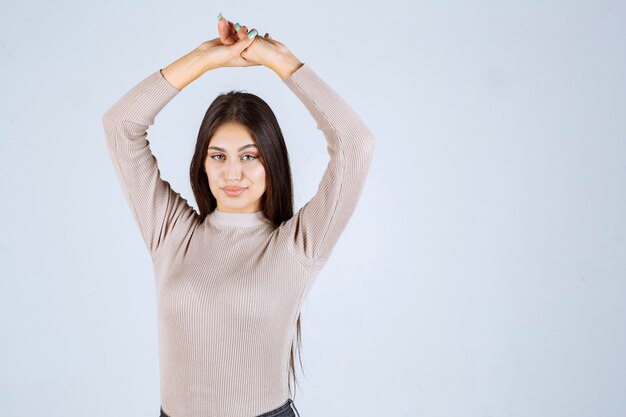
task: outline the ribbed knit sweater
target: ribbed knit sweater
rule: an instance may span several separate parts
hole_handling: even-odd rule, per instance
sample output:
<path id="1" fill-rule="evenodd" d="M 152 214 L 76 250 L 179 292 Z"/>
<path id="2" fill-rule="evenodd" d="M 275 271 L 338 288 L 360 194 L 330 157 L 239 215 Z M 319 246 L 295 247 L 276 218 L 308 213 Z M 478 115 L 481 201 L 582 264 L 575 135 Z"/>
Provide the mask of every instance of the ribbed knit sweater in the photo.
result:
<path id="1" fill-rule="evenodd" d="M 154 72 L 121 97 L 103 116 L 105 137 L 118 180 L 151 257 L 156 285 L 161 407 L 171 417 L 254 417 L 280 406 L 289 398 L 288 380 L 290 351 L 295 335 L 296 319 L 312 282 L 325 264 L 354 211 L 365 183 L 375 146 L 375 138 L 358 114 L 305 63 L 283 81 L 309 111 L 325 138 L 330 159 L 314 196 L 289 219 L 276 228 L 260 211 L 253 213 L 234 213 L 215 210 L 202 221 L 197 211 L 161 177 L 157 161 L 150 148 L 147 133 L 156 116 L 180 91 L 165 79 L 160 70 Z"/>

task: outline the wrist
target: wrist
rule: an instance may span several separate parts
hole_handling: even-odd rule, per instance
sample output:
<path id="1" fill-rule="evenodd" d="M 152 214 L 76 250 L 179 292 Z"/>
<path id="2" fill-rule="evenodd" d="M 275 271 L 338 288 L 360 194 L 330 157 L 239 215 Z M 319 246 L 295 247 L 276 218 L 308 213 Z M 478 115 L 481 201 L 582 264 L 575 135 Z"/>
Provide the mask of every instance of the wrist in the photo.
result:
<path id="1" fill-rule="evenodd" d="M 189 54 L 192 58 L 190 58 L 198 69 L 204 72 L 215 69 L 220 67 L 220 65 L 215 64 L 207 52 L 206 45 L 202 44 L 197 47 Z"/>
<path id="2" fill-rule="evenodd" d="M 304 63 L 299 60 L 295 55 L 290 53 L 283 56 L 279 59 L 276 62 L 271 68 L 282 80 L 289 77 L 301 67 Z"/>
<path id="3" fill-rule="evenodd" d="M 206 54 L 202 53 L 201 48 L 196 48 L 165 67 L 161 69 L 161 73 L 167 81 L 179 90 L 181 90 L 189 84 L 209 70 L 216 68 L 206 57 Z"/>

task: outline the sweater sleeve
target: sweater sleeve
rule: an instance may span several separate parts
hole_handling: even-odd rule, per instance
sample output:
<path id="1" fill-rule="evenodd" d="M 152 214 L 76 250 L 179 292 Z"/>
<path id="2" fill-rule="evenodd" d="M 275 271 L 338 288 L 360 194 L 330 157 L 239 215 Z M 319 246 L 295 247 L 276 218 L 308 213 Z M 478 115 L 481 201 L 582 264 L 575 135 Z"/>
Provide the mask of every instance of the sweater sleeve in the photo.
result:
<path id="1" fill-rule="evenodd" d="M 325 264 L 354 211 L 364 186 L 371 163 L 376 140 L 366 125 L 341 97 L 318 76 L 306 63 L 283 80 L 307 109 L 325 137 L 330 158 L 315 195 L 290 219 L 280 226 L 285 227 L 297 253 L 305 258 L 306 262 L 320 267 Z"/>
<path id="2" fill-rule="evenodd" d="M 120 184 L 143 239 L 153 259 L 169 237 L 176 228 L 189 228 L 197 217 L 197 213 L 180 194 L 172 190 L 169 183 L 161 178 L 156 158 L 151 151 L 147 135 L 148 127 L 153 124 L 156 116 L 180 91 L 166 80 L 159 69 L 143 80 L 124 95 L 105 113 L 102 120 L 108 149 Z"/>

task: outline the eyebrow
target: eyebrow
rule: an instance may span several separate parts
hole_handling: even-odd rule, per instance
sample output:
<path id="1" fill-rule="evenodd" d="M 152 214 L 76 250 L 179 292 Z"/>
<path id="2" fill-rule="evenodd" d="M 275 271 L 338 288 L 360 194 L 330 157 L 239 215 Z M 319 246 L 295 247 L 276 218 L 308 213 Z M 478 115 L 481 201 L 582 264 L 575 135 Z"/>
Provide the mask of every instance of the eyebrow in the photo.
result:
<path id="1" fill-rule="evenodd" d="M 257 145 L 255 144 L 248 144 L 239 148 L 239 151 L 251 147 L 257 147 Z M 223 148 L 215 146 L 210 146 L 206 149 L 213 149 L 225 152 L 227 151 Z"/>

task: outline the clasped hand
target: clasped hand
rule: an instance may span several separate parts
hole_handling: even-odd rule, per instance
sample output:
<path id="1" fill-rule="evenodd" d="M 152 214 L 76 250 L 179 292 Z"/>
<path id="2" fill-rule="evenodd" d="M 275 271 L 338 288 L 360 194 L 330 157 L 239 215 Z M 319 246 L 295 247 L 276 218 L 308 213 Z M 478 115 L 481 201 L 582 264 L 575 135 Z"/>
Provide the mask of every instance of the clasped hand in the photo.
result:
<path id="1" fill-rule="evenodd" d="M 234 24 L 220 15 L 218 26 L 218 30 L 220 37 L 202 43 L 199 48 L 214 65 L 224 67 L 234 67 L 257 66 L 262 65 L 274 70 L 276 65 L 291 54 L 287 47 L 282 43 L 272 38 L 266 33 L 264 37 L 258 36 L 255 29 L 249 32 L 247 26 L 240 26 L 238 31 Z M 248 38 L 249 33 L 256 34 L 252 38 Z"/>

